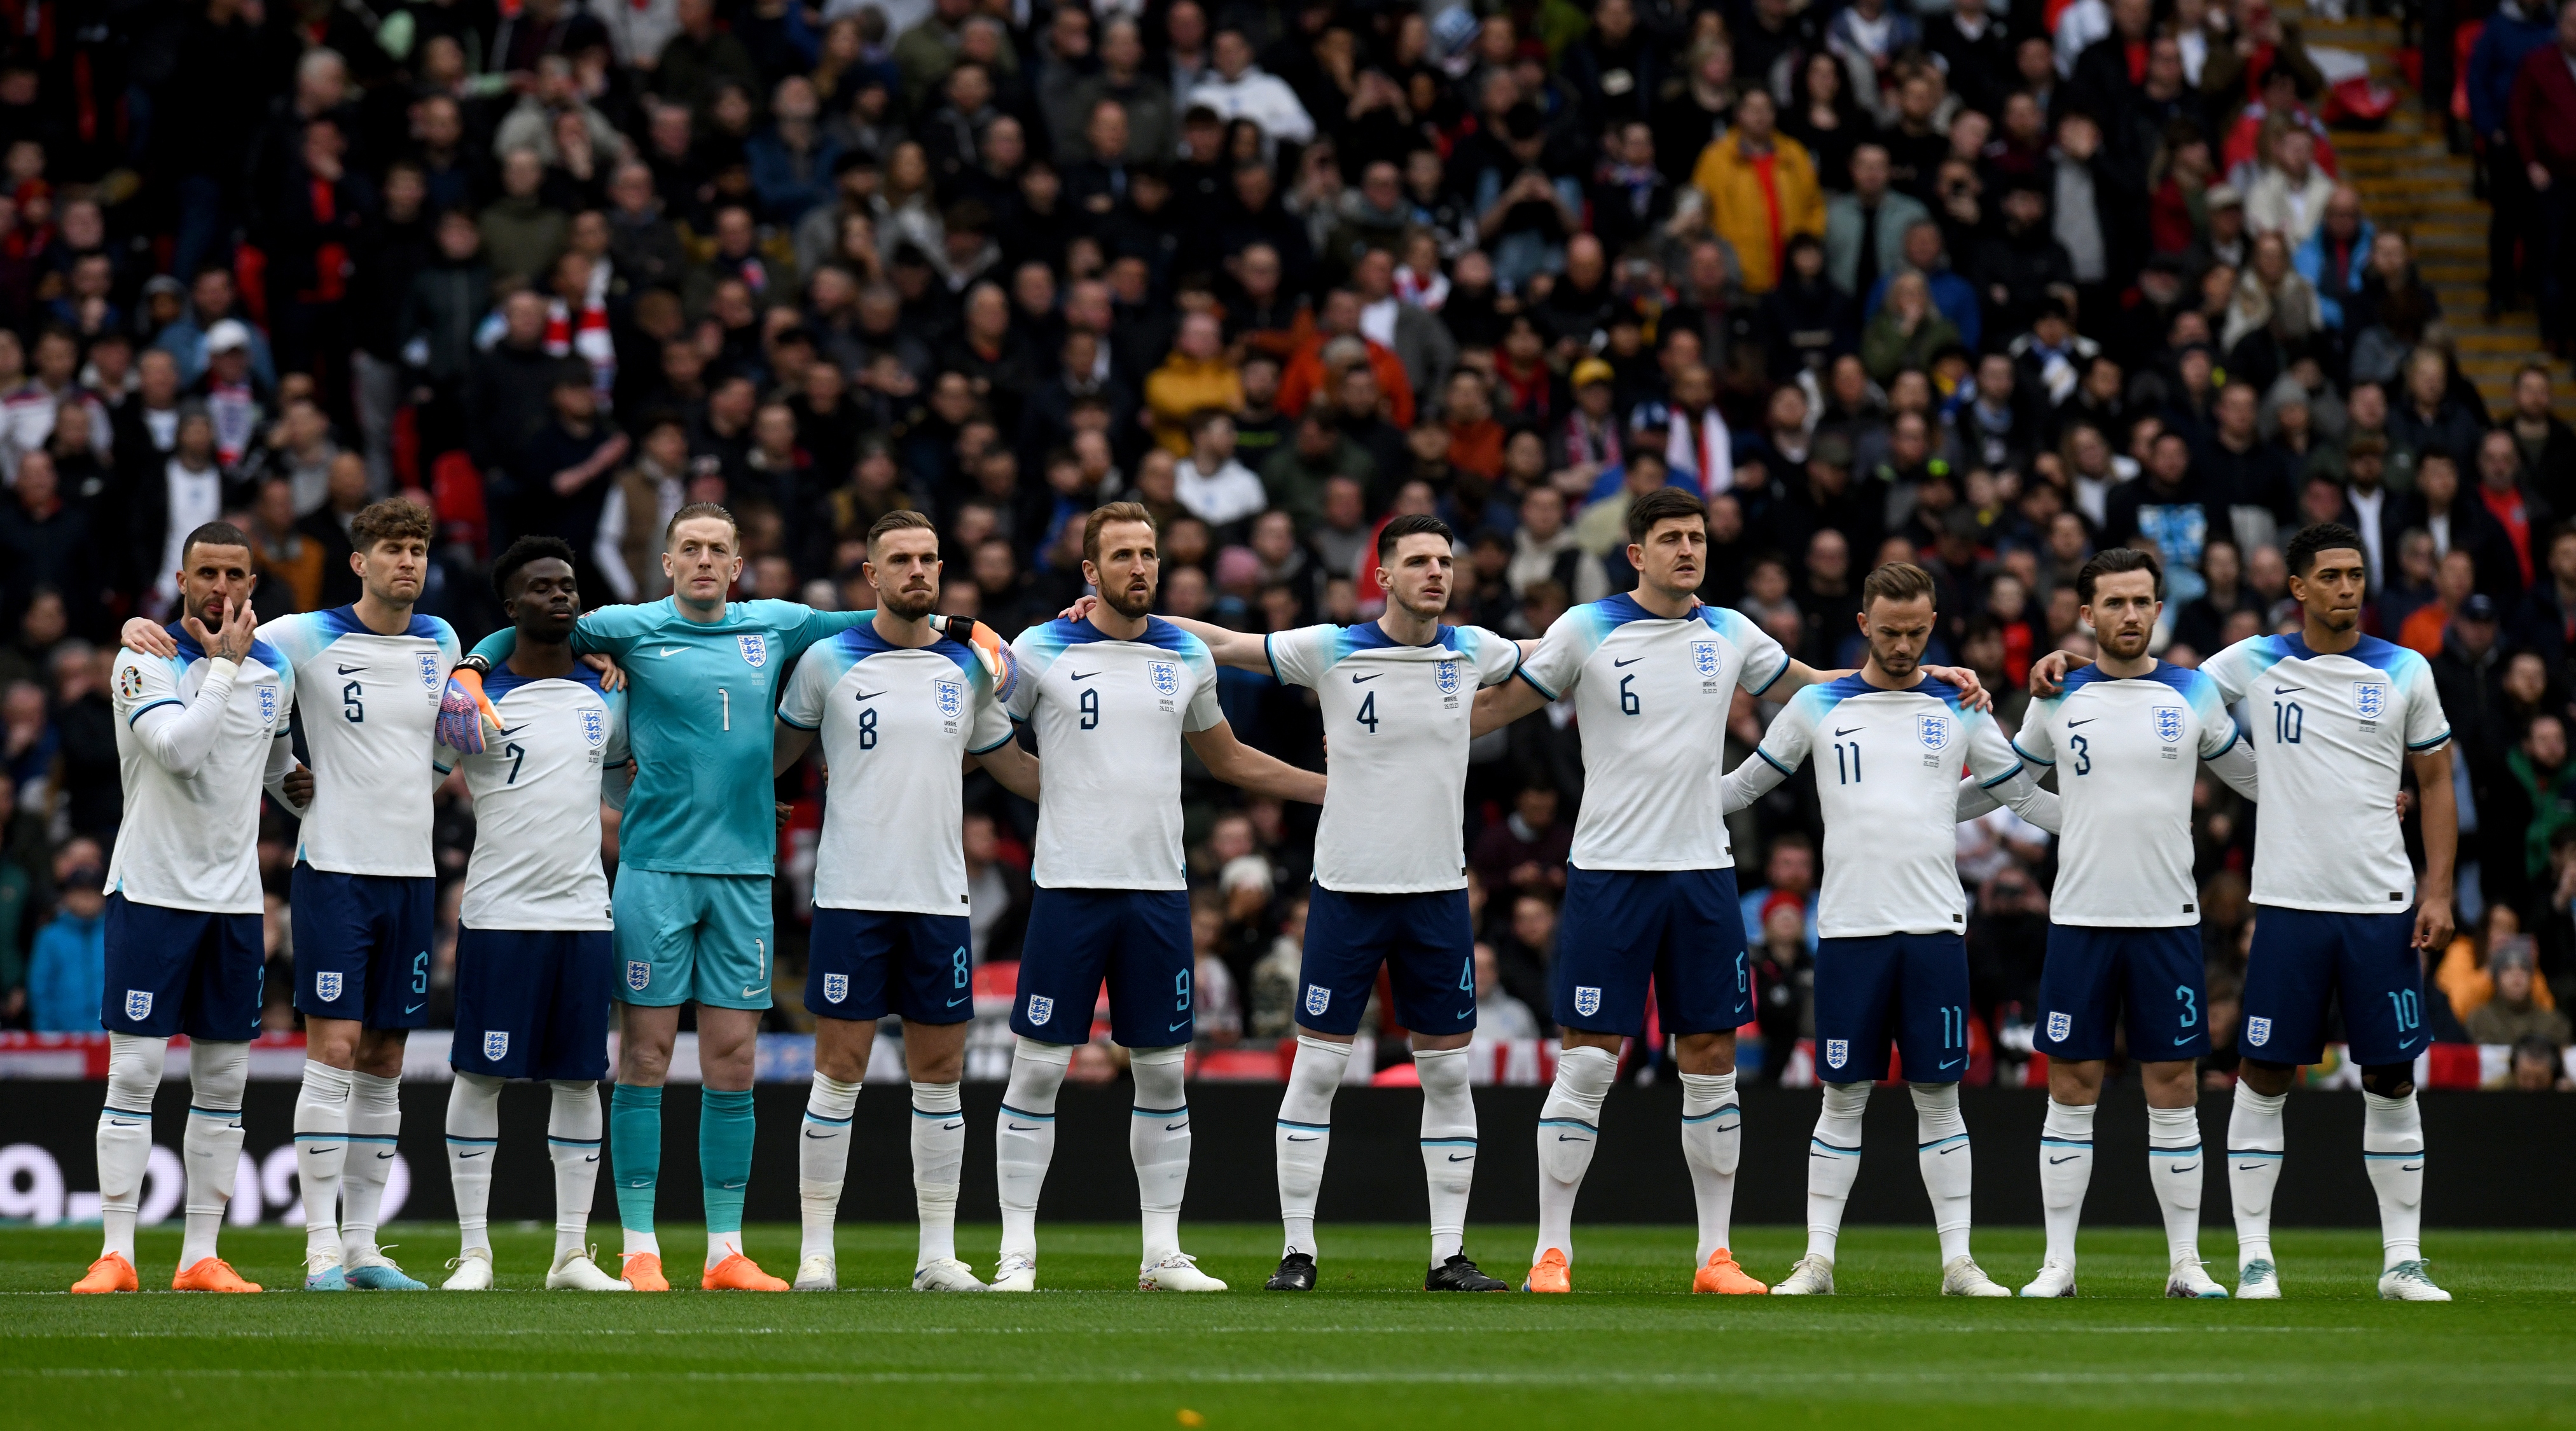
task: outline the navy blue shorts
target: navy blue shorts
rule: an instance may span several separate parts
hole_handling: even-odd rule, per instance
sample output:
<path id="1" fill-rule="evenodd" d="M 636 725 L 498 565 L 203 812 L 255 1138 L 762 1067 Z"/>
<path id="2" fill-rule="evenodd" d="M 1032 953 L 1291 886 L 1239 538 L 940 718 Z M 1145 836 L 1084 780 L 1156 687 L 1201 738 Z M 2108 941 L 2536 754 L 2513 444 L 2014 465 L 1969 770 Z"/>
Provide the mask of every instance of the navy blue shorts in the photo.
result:
<path id="1" fill-rule="evenodd" d="M 2105 1060 L 2114 1052 L 2115 1033 L 2125 1026 L 2128 1058 L 2140 1062 L 2195 1060 L 2210 1052 L 2206 1015 L 2204 959 L 2197 926 L 2143 928 L 2075 926 L 2051 923 L 2039 992 L 2040 1020 L 2034 1047 L 2050 1058 L 2083 1061 Z"/>
<path id="2" fill-rule="evenodd" d="M 183 1033 L 193 1039 L 237 1042 L 253 1040 L 259 1032 L 264 982 L 264 941 L 261 915 L 211 913 L 130 902 L 120 893 L 111 893 L 105 905 L 105 980 L 100 1022 L 108 1032 L 164 1038 Z"/>
<path id="3" fill-rule="evenodd" d="M 2422 1019 L 2423 985 L 2421 966 L 2412 944 L 2413 913 L 2335 913 L 2276 907 L 2259 907 L 2244 987 L 2239 1048 L 2243 1056 L 2283 1066 L 2315 1063 L 2323 1053 L 2328 993 L 2339 995 L 2350 1059 L 2363 1066 L 2409 1063 L 2429 1045 Z"/>
<path id="4" fill-rule="evenodd" d="M 615 963 L 611 931 L 492 931 L 460 926 L 456 951 L 455 1028 L 450 1063 L 458 1072 L 503 1078 L 580 1081 L 602 1079 L 607 1073 L 606 1041 Z"/>
<path id="5" fill-rule="evenodd" d="M 1105 979 L 1108 985 L 1113 1040 L 1127 1048 L 1162 1048 L 1190 1043 L 1194 1035 L 1194 958 L 1186 891 L 1056 890 L 1039 887 L 1034 893 L 1011 1019 L 1014 1034 L 1051 1044 L 1088 1043 L 1092 1016 Z"/>
<path id="6" fill-rule="evenodd" d="M 1648 985 L 1651 977 L 1662 1032 L 1670 1036 L 1734 1030 L 1754 1018 L 1743 922 L 1733 869 L 1673 871 L 1590 871 L 1570 866 L 1553 979 L 1554 1019 L 1564 1027 L 1609 1034 L 1642 1035 Z"/>
<path id="7" fill-rule="evenodd" d="M 1469 1034 L 1476 1024 L 1472 926 L 1466 890 L 1387 894 L 1342 894 L 1316 884 L 1311 887 L 1301 966 L 1297 1024 L 1323 1034 L 1355 1035 L 1382 963 L 1389 969 L 1398 1023 L 1411 1033 L 1432 1035 Z"/>
<path id="8" fill-rule="evenodd" d="M 967 917 L 816 907 L 812 931 L 804 1007 L 818 1017 L 873 1023 L 891 1011 L 916 1024 L 956 1024 L 973 1019 L 971 932 Z"/>
<path id="9" fill-rule="evenodd" d="M 1889 935 L 1820 939 L 1816 957 L 1814 1015 L 1819 1081 L 1831 1083 L 1873 1082 L 1888 1077 L 1891 1036 L 1902 1061 L 1906 1082 L 1924 1084 L 1957 1083 L 1964 1075 L 1968 1058 L 1967 1023 L 1969 984 L 1963 936 L 1956 933 L 1902 933 Z"/>
<path id="10" fill-rule="evenodd" d="M 295 1008 L 306 1016 L 353 1020 L 375 1029 L 412 1029 L 426 1025 L 435 891 L 435 877 L 382 876 L 327 872 L 299 863 L 293 868 L 290 893 L 296 982 Z"/>

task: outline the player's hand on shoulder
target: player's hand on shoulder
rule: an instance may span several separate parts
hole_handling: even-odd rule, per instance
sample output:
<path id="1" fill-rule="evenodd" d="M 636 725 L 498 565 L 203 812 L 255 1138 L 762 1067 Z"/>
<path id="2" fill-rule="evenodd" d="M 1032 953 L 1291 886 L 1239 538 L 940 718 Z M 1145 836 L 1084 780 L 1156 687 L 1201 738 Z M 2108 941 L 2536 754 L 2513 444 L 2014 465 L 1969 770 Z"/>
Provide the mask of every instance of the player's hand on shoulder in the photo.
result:
<path id="1" fill-rule="evenodd" d="M 2031 695 L 2040 698 L 2053 697 L 2061 693 L 2065 673 L 2078 663 L 2072 653 L 2061 649 L 2049 653 L 2033 663 L 2029 675 L 2028 687 Z"/>
<path id="2" fill-rule="evenodd" d="M 578 658 L 585 664 L 598 673 L 602 690 L 611 692 L 620 691 L 626 688 L 628 681 L 626 673 L 612 658 L 600 653 L 589 653 Z"/>
<path id="3" fill-rule="evenodd" d="M 1071 621 L 1079 621 L 1087 618 L 1100 605 L 1099 598 L 1095 595 L 1087 594 L 1077 598 L 1066 608 L 1059 613 L 1059 619 Z"/>
<path id="4" fill-rule="evenodd" d="M 1959 690 L 1963 708 L 1981 712 L 1991 711 L 1993 703 L 1991 695 L 1985 691 L 1975 672 L 1969 668 L 1958 666 L 1925 665 L 1922 669 L 1933 678 L 1945 681 Z"/>
<path id="5" fill-rule="evenodd" d="M 126 649 L 142 654 L 167 658 L 177 655 L 177 644 L 160 625 L 141 617 L 133 617 L 126 622 L 120 633 L 120 644 Z"/>

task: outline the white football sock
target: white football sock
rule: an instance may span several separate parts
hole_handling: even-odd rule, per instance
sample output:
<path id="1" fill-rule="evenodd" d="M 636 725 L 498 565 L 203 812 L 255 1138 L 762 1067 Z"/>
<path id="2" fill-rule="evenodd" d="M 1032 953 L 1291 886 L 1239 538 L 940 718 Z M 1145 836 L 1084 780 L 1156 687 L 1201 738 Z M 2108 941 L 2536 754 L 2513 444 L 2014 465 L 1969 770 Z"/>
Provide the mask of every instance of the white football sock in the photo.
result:
<path id="1" fill-rule="evenodd" d="M 740 1229 L 723 1232 L 709 1231 L 707 1235 L 707 1249 L 702 1271 L 711 1271 L 730 1257 L 741 1254 L 742 1248 Z"/>
<path id="2" fill-rule="evenodd" d="M 2040 1185 L 2043 1201 L 2047 1260 L 2071 1268 L 2075 1265 L 2076 1232 L 2094 1161 L 2093 1127 L 2097 1105 L 2071 1105 L 2049 1098 L 2040 1143 Z M 1963 1160 L 1973 1155 L 1964 1151 L 1955 1156 Z"/>
<path id="3" fill-rule="evenodd" d="M 802 1221 L 800 1258 L 835 1257 L 835 1228 L 837 1209 L 844 1190 L 852 1120 L 862 1082 L 836 1080 L 819 1072 L 814 1073 L 799 1143 L 800 1159 L 799 1191 Z"/>
<path id="4" fill-rule="evenodd" d="M 2263 1096 L 2241 1081 L 2236 1085 L 2227 1138 L 2228 1179 L 2238 1239 L 2238 1270 L 2256 1260 L 2275 1260 L 2271 1245 L 2271 1207 L 2285 1152 L 2283 1109 L 2287 1094 Z"/>
<path id="5" fill-rule="evenodd" d="M 911 1148 L 920 1230 L 917 1266 L 955 1258 L 954 1231 L 965 1144 L 960 1086 L 957 1082 L 931 1083 L 911 1082 L 912 1110 Z"/>
<path id="6" fill-rule="evenodd" d="M 1860 1164 L 1862 1149 L 1863 1115 L 1873 1086 L 1867 1083 L 1825 1084 L 1819 1117 L 1811 1140 L 1807 1200 L 1808 1233 L 1807 1256 L 1819 1256 L 1830 1262 L 1835 1258 L 1841 1219 Z"/>
<path id="7" fill-rule="evenodd" d="M 1315 1210 L 1329 1146 L 1332 1099 L 1349 1064 L 1352 1045 L 1300 1034 L 1274 1132 L 1277 1178 L 1283 1225 L 1283 1255 L 1300 1251 L 1314 1257 L 1319 1251 L 1314 1233 Z"/>
<path id="8" fill-rule="evenodd" d="M 95 1136 L 101 1200 L 102 1256 L 115 1252 L 131 1265 L 135 1258 L 135 1232 L 141 1193 L 152 1150 L 152 1108 L 162 1074 L 167 1038 L 111 1033 L 110 1040 L 109 1080 Z"/>
<path id="9" fill-rule="evenodd" d="M 554 1171 L 556 1197 L 555 1256 L 586 1251 L 587 1228 L 603 1153 L 604 1112 L 595 1081 L 556 1080 L 552 1082 L 548 1127 L 548 1148 Z"/>
<path id="10" fill-rule="evenodd" d="M 1189 1173 L 1192 1139 L 1183 1075 L 1186 1046 L 1131 1050 L 1130 1067 L 1134 1088 L 1130 1125 L 1130 1149 L 1139 1189 L 1142 1266 L 1150 1267 L 1179 1250 L 1178 1224 Z"/>
<path id="11" fill-rule="evenodd" d="M 241 1167 L 244 1132 L 241 1112 L 247 1069 L 248 1043 L 192 1040 L 190 1051 L 190 1114 L 183 1140 L 183 1159 L 186 1170 L 185 1228 L 179 1268 L 183 1270 L 217 1254 L 217 1236 L 228 1209 Z"/>
<path id="12" fill-rule="evenodd" d="M 2365 1091 L 2363 1143 L 2367 1172 L 2378 1201 L 2383 1229 L 2384 1268 L 2421 1257 L 2421 1209 L 2425 1163 L 2422 1119 L 2413 1090 L 2398 1098 L 2388 1098 Z"/>
<path id="13" fill-rule="evenodd" d="M 1969 1255 L 1971 1226 L 1972 1150 L 1959 1108 L 1958 1085 L 1910 1085 L 1918 1122 L 1918 1161 L 1926 1190 L 1930 1196 L 1944 1265 L 1956 1258 Z"/>
<path id="14" fill-rule="evenodd" d="M 1571 1218 L 1577 1195 L 1598 1143 L 1601 1106 L 1617 1072 L 1617 1055 L 1613 1051 L 1585 1045 L 1564 1046 L 1535 1130 L 1539 1179 L 1539 1217 L 1537 1239 L 1531 1258 L 1534 1267 L 1551 1247 L 1564 1253 L 1571 1264 Z"/>
<path id="15" fill-rule="evenodd" d="M 499 1118 L 498 1101 L 506 1080 L 495 1076 L 458 1072 L 455 1076 L 445 1115 L 446 1152 L 459 1230 L 459 1256 L 480 1250 L 489 1258 L 488 1203 L 497 1151 Z"/>
<path id="16" fill-rule="evenodd" d="M 2161 1209 L 2168 1238 L 2170 1265 L 2199 1261 L 2197 1239 L 2202 1198 L 2204 1162 L 2196 1107 L 2165 1109 L 2150 1107 L 2147 1111 L 2149 1125 L 2150 1179 Z"/>
<path id="17" fill-rule="evenodd" d="M 1463 1252 L 1463 1236 L 1479 1145 L 1477 1115 L 1470 1084 L 1467 1047 L 1438 1051 L 1416 1050 L 1414 1059 L 1423 1095 L 1420 1129 L 1421 1150 L 1429 1196 L 1432 1267 L 1437 1267 Z"/>
<path id="18" fill-rule="evenodd" d="M 307 1230 L 307 1259 L 326 1258 L 336 1263 L 343 1255 L 337 1213 L 343 1179 L 354 1074 L 307 1059 L 294 1112 L 295 1155 Z"/>
<path id="19" fill-rule="evenodd" d="M 1036 1249 L 1034 1230 L 1038 1203 L 1055 1147 L 1055 1101 L 1071 1060 L 1072 1047 L 1022 1038 L 1018 1040 L 996 1124 L 996 1165 L 1002 1233 L 999 1251 L 1005 1257 L 1016 1254 L 1035 1259 Z"/>
<path id="20" fill-rule="evenodd" d="M 1719 1074 L 1680 1074 L 1683 1091 L 1681 1138 L 1692 1181 L 1698 1224 L 1698 1247 L 1693 1266 L 1704 1266 L 1715 1252 L 1729 1246 L 1732 1202 L 1740 1156 L 1742 1116 L 1737 1097 L 1737 1074 L 1732 1071 Z"/>
<path id="21" fill-rule="evenodd" d="M 400 1080 L 353 1071 L 349 1119 L 349 1143 L 356 1150 L 344 1175 L 345 1212 L 341 1229 L 344 1267 L 381 1255 L 375 1237 L 381 1200 L 397 1152 L 401 1112 L 399 1098 Z"/>

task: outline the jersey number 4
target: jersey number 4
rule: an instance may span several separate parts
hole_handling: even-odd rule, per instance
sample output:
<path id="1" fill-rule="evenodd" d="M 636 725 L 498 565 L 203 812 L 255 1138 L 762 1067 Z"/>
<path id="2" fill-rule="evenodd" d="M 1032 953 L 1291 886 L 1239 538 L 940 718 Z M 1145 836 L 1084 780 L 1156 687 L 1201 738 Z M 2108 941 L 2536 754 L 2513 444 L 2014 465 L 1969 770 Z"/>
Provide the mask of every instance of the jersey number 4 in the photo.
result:
<path id="1" fill-rule="evenodd" d="M 1362 705 L 1355 714 L 1356 722 L 1365 726 L 1373 736 L 1380 722 L 1374 708 L 1374 692 L 1370 692 L 1365 698 Z"/>

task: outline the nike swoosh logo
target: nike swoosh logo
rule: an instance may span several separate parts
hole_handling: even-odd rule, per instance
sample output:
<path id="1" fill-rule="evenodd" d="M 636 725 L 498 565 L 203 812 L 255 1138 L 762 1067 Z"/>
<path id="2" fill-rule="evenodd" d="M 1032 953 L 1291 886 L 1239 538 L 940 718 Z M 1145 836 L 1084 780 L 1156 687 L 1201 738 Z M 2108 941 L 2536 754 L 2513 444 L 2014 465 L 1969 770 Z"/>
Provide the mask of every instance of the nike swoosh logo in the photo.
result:
<path id="1" fill-rule="evenodd" d="M 1164 1131 L 1168 1132 L 1173 1131 L 1178 1131 L 1186 1129 L 1189 1125 L 1186 1121 L 1180 1123 L 1165 1125 Z"/>
<path id="2" fill-rule="evenodd" d="M 1353 685 L 1376 679 L 1385 673 L 1376 673 L 1366 676 L 1355 674 L 1350 678 Z"/>
<path id="3" fill-rule="evenodd" d="M 459 1156 L 460 1160 L 468 1160 L 485 1155 L 486 1150 L 460 1151 Z"/>
<path id="4" fill-rule="evenodd" d="M 363 672 L 369 669 L 363 665 L 355 666 L 340 665 L 336 668 L 338 674 L 345 675 Z"/>
<path id="5" fill-rule="evenodd" d="M 804 1136 L 810 1139 L 827 1138 L 835 1135 L 815 1132 L 811 1129 L 807 1129 Z"/>
<path id="6" fill-rule="evenodd" d="M 1578 1141 L 1589 1142 L 1593 1139 L 1576 1137 L 1572 1135 L 1559 1134 L 1559 1142 L 1572 1141 Z"/>
<path id="7" fill-rule="evenodd" d="M 962 1120 L 943 1123 L 941 1126 L 943 1130 L 951 1130 L 962 1128 L 963 1124 Z"/>
<path id="8" fill-rule="evenodd" d="M 419 1011 L 425 1007 L 425 1003 L 420 1004 L 413 1004 L 406 1006 L 404 1011 L 406 1016 Z"/>
<path id="9" fill-rule="evenodd" d="M 2168 1167 L 2170 1172 L 2176 1174 L 2188 1173 L 2197 1170 L 2198 1164 L 2179 1164 Z"/>
<path id="10" fill-rule="evenodd" d="M 2067 722 L 2068 729 L 2072 729 L 2082 725 L 2091 723 L 2100 718 L 2088 718 L 2084 720 Z"/>
<path id="11" fill-rule="evenodd" d="M 1089 679 L 1100 673 L 1096 670 L 1088 673 L 1074 672 L 1068 673 L 1068 679 L 1072 681 L 1081 681 Z"/>
<path id="12" fill-rule="evenodd" d="M 1969 1145 L 1961 1144 L 1939 1150 L 1942 1156 L 1946 1156 L 1960 1150 Z"/>
<path id="13" fill-rule="evenodd" d="M 1623 668 L 1628 665 L 1636 663 L 1646 658 L 1629 658 L 1624 660 L 1614 659 L 1614 668 Z"/>
<path id="14" fill-rule="evenodd" d="M 1946 1070 L 1960 1065 L 1964 1060 L 1960 1059 L 1953 1059 L 1945 1061 L 1939 1065 L 1941 1070 Z"/>
<path id="15" fill-rule="evenodd" d="M 2257 1162 L 2257 1164 L 2247 1165 L 2237 1165 L 2237 1170 L 2244 1171 L 2250 1171 L 2261 1170 L 2266 1164 Z"/>
<path id="16" fill-rule="evenodd" d="M 2173 1040 L 2174 1045 L 2178 1047 L 2186 1044 L 2192 1041 L 2190 1036 L 2187 1035 L 2183 1036 L 2176 1036 Z"/>
<path id="17" fill-rule="evenodd" d="M 1029 1125 L 1007 1124 L 1007 1128 L 1012 1131 L 1037 1131 L 1040 1125 Z"/>
<path id="18" fill-rule="evenodd" d="M 1838 729 L 1833 733 L 1837 737 L 1846 736 L 1866 728 L 1858 727 L 1843 729 Z"/>
<path id="19" fill-rule="evenodd" d="M 378 1160 L 389 1160 L 396 1156 L 394 1152 L 378 1152 L 376 1156 Z"/>
<path id="20" fill-rule="evenodd" d="M 1448 1161 L 1453 1163 L 1461 1161 L 1468 1161 L 1473 1159 L 1475 1155 L 1460 1155 L 1452 1154 L 1448 1156 Z"/>
<path id="21" fill-rule="evenodd" d="M 758 991 L 756 986 L 745 986 L 741 992 L 741 997 L 751 997 Z"/>
<path id="22" fill-rule="evenodd" d="M 673 648 L 665 647 L 658 650 L 657 655 L 666 658 L 684 648 Z"/>
<path id="23" fill-rule="evenodd" d="M 1287 1141 L 1316 1141 L 1320 1135 L 1289 1135 Z"/>
<path id="24" fill-rule="evenodd" d="M 2411 1165 L 2401 1165 L 2401 1171 L 2418 1171 L 2422 1169 L 2424 1165 L 2420 1163 Z"/>
<path id="25" fill-rule="evenodd" d="M 1181 1021 L 1183 1022 L 1173 1023 L 1168 1026 L 1167 1032 L 1177 1031 L 1190 1027 L 1190 1021 Z"/>
<path id="26" fill-rule="evenodd" d="M 969 1002 L 972 998 L 972 994 L 962 997 L 950 999 L 947 1003 L 946 1007 L 955 1007 L 963 1003 Z"/>
<path id="27" fill-rule="evenodd" d="M 860 692 L 854 693 L 854 700 L 861 702 L 872 700 L 885 693 L 880 692 Z"/>
<path id="28" fill-rule="evenodd" d="M 238 1122 L 234 1122 L 226 1125 L 227 1130 L 241 1131 L 244 1125 Z"/>
<path id="29" fill-rule="evenodd" d="M 516 734 L 528 728 L 528 723 L 524 723 L 519 726 L 506 728 L 500 732 L 501 736 L 506 737 Z"/>
<path id="30" fill-rule="evenodd" d="M 2296 693 L 2302 688 L 2286 687 L 2274 687 L 2272 693 L 2276 695 L 2289 694 Z"/>
<path id="31" fill-rule="evenodd" d="M 2048 1160 L 2051 1166 L 2059 1165 L 2076 1160 L 2080 1155 L 2070 1155 L 2067 1157 L 2059 1158 L 2053 1157 Z"/>
<path id="32" fill-rule="evenodd" d="M 727 1191 L 740 1190 L 747 1187 L 747 1183 L 721 1183 L 717 1184 L 718 1190 Z"/>
<path id="33" fill-rule="evenodd" d="M 597 1163 L 600 1159 L 600 1155 L 596 1153 L 585 1156 L 585 1163 Z"/>
<path id="34" fill-rule="evenodd" d="M 110 1119 L 110 1126 L 119 1128 L 141 1126 L 140 1122 Z"/>

